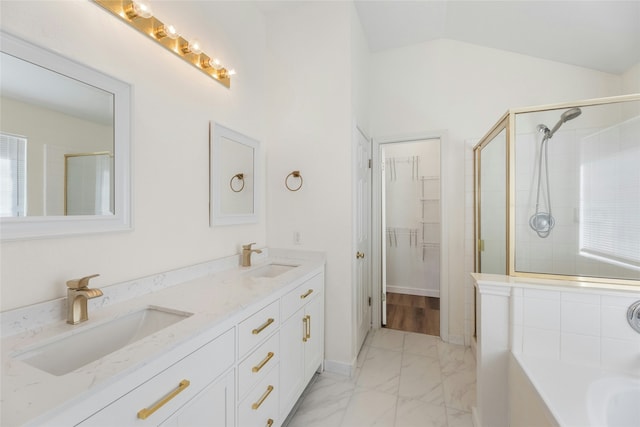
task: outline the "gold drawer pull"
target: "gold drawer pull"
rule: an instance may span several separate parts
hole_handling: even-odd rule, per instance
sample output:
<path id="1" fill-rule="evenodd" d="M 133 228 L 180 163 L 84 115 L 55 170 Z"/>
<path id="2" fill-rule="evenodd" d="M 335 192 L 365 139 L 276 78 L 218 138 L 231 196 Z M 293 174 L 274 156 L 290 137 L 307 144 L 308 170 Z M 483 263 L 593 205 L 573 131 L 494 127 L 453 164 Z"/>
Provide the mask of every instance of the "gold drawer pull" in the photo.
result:
<path id="1" fill-rule="evenodd" d="M 304 299 L 308 297 L 313 291 L 313 289 L 309 289 L 307 292 L 301 295 L 300 296 L 301 299 Z"/>
<path id="2" fill-rule="evenodd" d="M 267 356 L 257 365 L 252 368 L 252 372 L 257 373 L 255 372 L 259 372 L 269 361 L 274 355 L 274 353 L 272 352 L 268 352 Z"/>
<path id="3" fill-rule="evenodd" d="M 265 329 L 271 324 L 275 321 L 274 320 L 273 318 L 269 318 L 264 324 L 257 328 L 252 330 L 252 334 L 256 335 L 263 331 Z"/>
<path id="4" fill-rule="evenodd" d="M 258 401 L 252 404 L 252 408 L 253 410 L 257 410 L 259 408 L 269 395 L 274 389 L 273 385 L 269 385 L 266 390 L 265 392 Z"/>
<path id="5" fill-rule="evenodd" d="M 274 421 L 274 420 L 269 418 L 267 422 L 267 427 L 271 427 L 273 425 Z"/>
<path id="6" fill-rule="evenodd" d="M 189 380 L 184 379 L 179 383 L 178 387 L 166 395 L 158 401 L 150 408 L 143 408 L 137 413 L 137 417 L 144 420 L 150 416 L 159 409 L 187 388 L 190 384 Z"/>

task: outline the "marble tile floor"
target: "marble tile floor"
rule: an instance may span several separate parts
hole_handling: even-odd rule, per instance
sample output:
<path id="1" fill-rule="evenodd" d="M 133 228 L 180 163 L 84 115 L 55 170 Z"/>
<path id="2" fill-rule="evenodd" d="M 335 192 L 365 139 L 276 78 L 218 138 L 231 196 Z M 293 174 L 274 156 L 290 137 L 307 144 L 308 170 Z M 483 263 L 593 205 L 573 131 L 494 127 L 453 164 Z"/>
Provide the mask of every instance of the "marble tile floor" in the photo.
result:
<path id="1" fill-rule="evenodd" d="M 284 423 L 285 427 L 472 427 L 471 407 L 475 405 L 475 359 L 470 348 L 445 343 L 438 337 L 389 329 L 380 329 L 369 334 L 359 355 L 355 375 L 351 378 L 325 372 L 316 376 L 315 381 L 305 390 L 295 410 Z"/>

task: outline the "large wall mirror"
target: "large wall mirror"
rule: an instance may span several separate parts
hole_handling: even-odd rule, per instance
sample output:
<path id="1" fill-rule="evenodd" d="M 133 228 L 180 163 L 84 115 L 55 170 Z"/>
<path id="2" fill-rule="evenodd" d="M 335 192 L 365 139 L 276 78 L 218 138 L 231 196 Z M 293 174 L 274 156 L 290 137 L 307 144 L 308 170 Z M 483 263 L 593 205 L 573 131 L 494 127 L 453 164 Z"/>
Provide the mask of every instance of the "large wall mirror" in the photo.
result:
<path id="1" fill-rule="evenodd" d="M 257 180 L 258 174 L 259 142 L 251 138 L 213 122 L 210 125 L 210 147 L 211 157 L 210 186 L 211 190 L 210 201 L 211 225 L 225 225 L 251 223 L 258 223 L 258 202 L 259 198 Z"/>
<path id="2" fill-rule="evenodd" d="M 105 74 L 0 31 L 0 104 L 0 172 L 3 185 L 0 189 L 0 236 L 5 240 L 124 230 L 131 228 L 130 171 L 130 86 Z"/>

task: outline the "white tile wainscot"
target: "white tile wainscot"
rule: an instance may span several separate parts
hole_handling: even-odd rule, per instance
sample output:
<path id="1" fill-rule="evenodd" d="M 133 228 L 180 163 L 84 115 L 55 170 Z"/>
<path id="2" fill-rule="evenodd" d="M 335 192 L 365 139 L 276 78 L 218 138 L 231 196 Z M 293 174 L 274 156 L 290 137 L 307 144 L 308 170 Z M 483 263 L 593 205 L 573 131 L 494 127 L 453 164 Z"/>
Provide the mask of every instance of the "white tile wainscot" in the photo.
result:
<path id="1" fill-rule="evenodd" d="M 518 417 L 546 421 L 545 425 L 566 427 L 595 425 L 587 413 L 584 400 L 590 383 L 575 378 L 591 378 L 595 381 L 612 376 L 621 376 L 632 382 L 640 380 L 640 334 L 635 333 L 626 322 L 626 311 L 631 304 L 640 299 L 640 288 L 635 286 L 521 278 L 473 273 L 478 302 L 477 315 L 477 406 L 474 416 L 478 427 L 518 425 Z M 523 390 L 510 392 L 509 386 L 517 385 Z M 553 370 L 554 375 L 542 375 Z"/>
<path id="2" fill-rule="evenodd" d="M 90 307 L 89 321 L 75 326 L 67 325 L 64 318 L 64 301 L 58 300 L 2 314 L 3 325 L 11 325 L 10 334 L 2 338 L 2 383 L 1 426 L 95 425 L 116 424 L 120 426 L 137 425 L 191 426 L 195 421 L 230 427 L 240 425 L 242 419 L 256 416 L 260 425 L 279 426 L 288 414 L 279 407 L 281 390 L 278 382 L 291 368 L 280 363 L 281 354 L 289 351 L 280 339 L 282 312 L 294 320 L 298 314 L 311 315 L 311 322 L 299 318 L 300 334 L 313 337 L 313 345 L 303 350 L 299 363 L 306 367 L 297 385 L 288 390 L 288 399 L 297 399 L 315 371 L 323 368 L 324 346 L 322 328 L 324 321 L 324 253 L 266 249 L 267 257 L 256 257 L 253 268 L 238 267 L 238 255 L 130 282 L 101 288 L 107 298 L 97 307 Z M 149 307 L 162 307 L 193 314 L 187 318 L 64 375 L 52 375 L 27 364 L 16 355 L 62 336 L 78 333 L 114 319 Z M 251 272 L 271 263 L 298 266 L 275 277 L 261 277 Z M 145 420 L 137 417 L 139 409 L 150 408 L 165 395 L 178 390 L 182 390 Z M 306 287 L 313 287 L 313 296 L 289 308 L 290 294 Z M 142 293 L 135 283 L 148 284 Z"/>

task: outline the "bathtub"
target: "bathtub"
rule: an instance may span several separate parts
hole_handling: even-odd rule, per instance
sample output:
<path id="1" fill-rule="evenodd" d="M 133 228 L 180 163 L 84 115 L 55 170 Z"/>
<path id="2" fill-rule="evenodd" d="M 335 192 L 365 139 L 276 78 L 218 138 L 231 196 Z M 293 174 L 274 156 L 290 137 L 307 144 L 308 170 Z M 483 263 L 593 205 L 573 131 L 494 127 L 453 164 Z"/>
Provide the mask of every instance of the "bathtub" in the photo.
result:
<path id="1" fill-rule="evenodd" d="M 523 373 L 537 396 L 531 398 L 532 393 L 521 386 L 514 390 L 510 390 L 510 406 L 520 409 L 512 411 L 512 425 L 543 425 L 565 427 L 640 427 L 640 370 L 637 375 L 616 373 L 601 368 L 567 363 L 558 360 L 544 359 L 522 354 L 512 354 L 512 364 L 517 366 L 510 368 L 510 376 Z M 547 422 L 530 423 L 536 417 Z M 538 397 L 541 404 L 535 403 Z M 517 380 L 513 382 L 509 384 L 518 384 Z"/>

